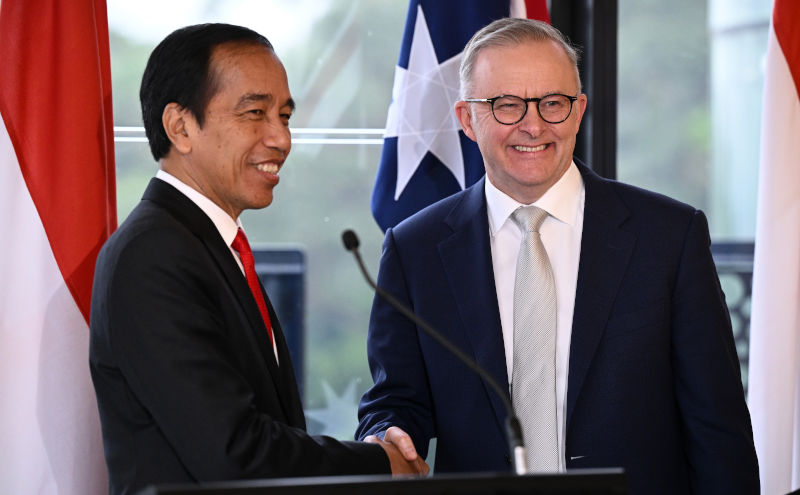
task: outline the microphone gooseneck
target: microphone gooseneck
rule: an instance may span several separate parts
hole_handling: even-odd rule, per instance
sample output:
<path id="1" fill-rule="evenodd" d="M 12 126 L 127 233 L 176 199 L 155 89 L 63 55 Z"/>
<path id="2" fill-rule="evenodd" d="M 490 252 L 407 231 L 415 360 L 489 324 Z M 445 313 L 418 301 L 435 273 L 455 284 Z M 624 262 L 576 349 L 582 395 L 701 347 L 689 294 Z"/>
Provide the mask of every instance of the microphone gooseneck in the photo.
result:
<path id="1" fill-rule="evenodd" d="M 527 464 L 520 424 L 514 413 L 513 408 L 504 390 L 491 375 L 469 356 L 451 342 L 439 332 L 418 316 L 412 310 L 376 284 L 370 276 L 360 255 L 358 248 L 360 243 L 358 237 L 354 231 L 347 229 L 342 234 L 342 240 L 345 247 L 348 251 L 352 252 L 365 279 L 378 295 L 415 324 L 483 379 L 495 392 L 502 401 L 507 412 L 506 429 L 506 435 L 511 451 L 511 457 L 515 473 L 519 475 L 527 473 Z"/>

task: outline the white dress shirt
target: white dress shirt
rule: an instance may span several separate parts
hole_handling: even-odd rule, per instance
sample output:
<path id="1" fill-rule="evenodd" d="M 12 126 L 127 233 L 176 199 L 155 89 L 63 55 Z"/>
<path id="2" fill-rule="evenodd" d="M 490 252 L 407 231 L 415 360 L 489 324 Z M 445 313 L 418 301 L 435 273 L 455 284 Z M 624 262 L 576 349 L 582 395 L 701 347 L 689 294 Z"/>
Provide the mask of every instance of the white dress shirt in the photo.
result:
<path id="1" fill-rule="evenodd" d="M 174 176 L 163 170 L 159 169 L 156 175 L 157 178 L 171 185 L 177 189 L 200 208 L 211 220 L 215 226 L 239 267 L 243 275 L 245 272 L 238 253 L 233 249 L 232 244 L 238 232 L 238 228 L 242 228 L 240 219 L 234 220 L 231 216 L 215 203 L 201 193 Z M 278 358 L 277 348 L 273 337 L 272 346 L 277 361 Z"/>
<path id="2" fill-rule="evenodd" d="M 556 334 L 556 396 L 560 471 L 564 471 L 566 403 L 569 351 L 580 254 L 585 198 L 585 188 L 579 171 L 573 161 L 565 173 L 534 205 L 548 212 L 548 216 L 540 228 L 540 235 L 551 264 L 555 282 L 557 313 Z M 510 218 L 514 210 L 523 205 L 496 188 L 487 177 L 485 184 L 493 268 L 504 343 L 507 370 L 509 381 L 512 375 L 513 359 L 513 339 L 514 290 L 517 260 L 522 236 L 519 229 Z"/>

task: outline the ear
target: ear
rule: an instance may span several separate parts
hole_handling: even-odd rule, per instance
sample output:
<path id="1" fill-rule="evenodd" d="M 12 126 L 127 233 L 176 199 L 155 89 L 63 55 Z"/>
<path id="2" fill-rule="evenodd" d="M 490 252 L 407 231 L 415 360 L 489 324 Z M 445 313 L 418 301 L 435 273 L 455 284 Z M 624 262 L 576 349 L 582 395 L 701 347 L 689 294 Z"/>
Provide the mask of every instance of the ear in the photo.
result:
<path id="1" fill-rule="evenodd" d="M 193 122 L 190 112 L 176 103 L 172 102 L 165 107 L 162 116 L 162 124 L 165 130 L 167 136 L 177 151 L 182 154 L 186 154 L 190 152 L 192 148 L 187 126 L 191 124 L 190 119 Z"/>
<path id="2" fill-rule="evenodd" d="M 582 93 L 578 95 L 578 99 L 576 102 L 578 105 L 578 114 L 577 125 L 579 126 L 582 120 L 582 118 L 585 112 L 587 107 L 588 101 L 586 94 Z"/>
<path id="3" fill-rule="evenodd" d="M 460 100 L 455 103 L 454 110 L 461 126 L 467 136 L 473 141 L 477 141 L 472 125 L 472 120 L 470 104 L 464 101 Z"/>

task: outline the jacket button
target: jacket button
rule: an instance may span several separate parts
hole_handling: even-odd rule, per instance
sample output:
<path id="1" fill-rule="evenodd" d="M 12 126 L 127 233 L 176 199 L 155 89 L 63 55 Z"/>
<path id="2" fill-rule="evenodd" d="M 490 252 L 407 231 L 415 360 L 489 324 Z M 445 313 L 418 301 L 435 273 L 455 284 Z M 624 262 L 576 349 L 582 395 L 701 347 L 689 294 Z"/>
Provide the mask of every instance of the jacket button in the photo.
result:
<path id="1" fill-rule="evenodd" d="M 511 459 L 510 455 L 506 454 L 504 455 L 506 463 L 510 466 L 511 464 Z"/>

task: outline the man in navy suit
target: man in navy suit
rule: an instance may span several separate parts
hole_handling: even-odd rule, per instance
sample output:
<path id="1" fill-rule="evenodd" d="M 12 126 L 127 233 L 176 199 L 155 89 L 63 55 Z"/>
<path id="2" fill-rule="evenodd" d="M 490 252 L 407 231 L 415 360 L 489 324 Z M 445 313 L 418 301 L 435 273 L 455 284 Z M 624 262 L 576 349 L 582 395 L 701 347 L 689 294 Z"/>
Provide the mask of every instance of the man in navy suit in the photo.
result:
<path id="1" fill-rule="evenodd" d="M 523 233 L 512 218 L 516 209 L 533 205 L 548 213 L 539 231 L 551 267 L 554 293 L 553 389 L 548 398 L 555 412 L 551 428 L 532 420 L 535 432 L 552 438 L 553 463 L 546 470 L 620 466 L 626 470 L 632 493 L 759 493 L 758 468 L 727 308 L 711 255 L 707 220 L 702 212 L 667 197 L 599 177 L 571 156 L 588 99 L 581 91 L 576 54 L 558 31 L 546 24 L 524 19 L 502 19 L 477 32 L 465 49 L 460 72 L 462 99 L 454 107 L 465 134 L 479 144 L 487 175 L 475 185 L 416 214 L 387 232 L 377 282 L 477 361 L 514 395 L 513 368 L 526 362 L 514 360 L 515 333 L 532 329 L 514 324 L 515 304 L 525 305 L 525 299 L 515 299 L 515 277 Z M 499 397 L 473 372 L 380 298 L 374 299 L 367 348 L 375 384 L 360 401 L 358 438 L 377 435 L 407 451 L 426 455 L 430 438 L 436 438 L 436 471 L 506 471 L 511 467 L 504 427 L 507 414 Z M 546 443 L 525 434 L 529 454 Z"/>
<path id="2" fill-rule="evenodd" d="M 143 118 L 151 150 L 161 167 L 136 208 L 103 247 L 97 261 L 91 312 L 90 365 L 100 414 L 111 493 L 133 493 L 147 484 L 296 476 L 427 471 L 425 464 L 414 456 L 407 462 L 394 446 L 371 438 L 375 444 L 348 442 L 308 434 L 288 348 L 277 317 L 255 273 L 238 216 L 243 210 L 268 207 L 292 143 L 288 124 L 294 108 L 284 69 L 268 40 L 249 29 L 223 24 L 205 24 L 178 29 L 158 45 L 148 61 L 141 87 Z"/>

